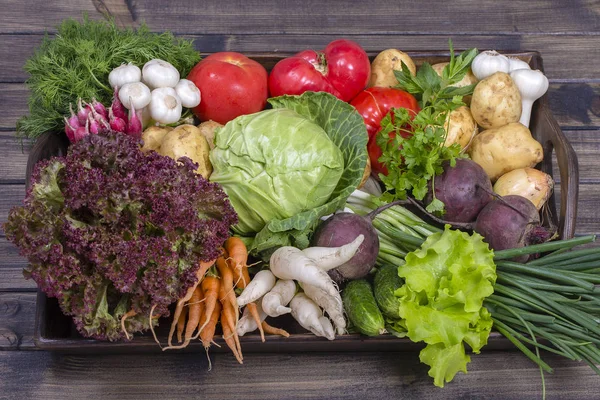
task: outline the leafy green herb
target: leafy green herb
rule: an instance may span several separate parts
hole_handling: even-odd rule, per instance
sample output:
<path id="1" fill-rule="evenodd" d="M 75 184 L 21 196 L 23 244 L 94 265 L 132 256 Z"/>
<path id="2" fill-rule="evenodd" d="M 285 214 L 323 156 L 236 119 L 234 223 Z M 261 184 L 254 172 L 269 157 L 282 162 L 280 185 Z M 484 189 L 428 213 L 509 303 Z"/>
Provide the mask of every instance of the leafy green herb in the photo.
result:
<path id="1" fill-rule="evenodd" d="M 389 201 L 406 198 L 409 192 L 418 200 L 423 200 L 427 194 L 429 181 L 443 172 L 442 163 L 447 160 L 454 167 L 456 158 L 462 156 L 459 144 L 444 146 L 447 135 L 447 119 L 450 112 L 463 105 L 462 96 L 472 93 L 475 85 L 460 87 L 452 86 L 464 78 L 478 50 L 472 49 L 455 56 L 451 41 L 449 41 L 451 59 L 440 77 L 428 62 L 422 65 L 414 77 L 403 63 L 401 71 L 394 71 L 399 83 L 398 87 L 414 95 L 419 99 L 422 110 L 414 116 L 405 109 L 395 109 L 381 121 L 382 128 L 376 139 L 383 152 L 380 161 L 388 168 L 388 175 L 380 177 L 388 190 L 384 195 L 384 200 Z M 443 212 L 444 204 L 434 197 L 427 207 L 429 212 Z"/>
<path id="2" fill-rule="evenodd" d="M 157 58 L 170 62 L 185 76 L 200 59 L 199 53 L 194 49 L 191 41 L 175 37 L 169 32 L 159 34 L 153 33 L 144 25 L 137 29 L 120 29 L 111 21 L 91 21 L 85 16 L 82 23 L 71 18 L 66 20 L 60 25 L 56 36 L 46 36 L 34 55 L 26 62 L 25 69 L 30 76 L 26 83 L 30 90 L 29 107 L 30 115 L 21 118 L 17 124 L 17 132 L 19 136 L 34 139 L 46 131 L 61 131 L 64 125 L 63 116 L 69 113 L 69 105 L 77 101 L 78 96 L 88 101 L 94 98 L 105 104 L 111 101 L 112 91 L 109 86 L 107 77 L 111 70 L 121 64 L 130 62 L 140 67 L 149 60 Z"/>
<path id="3" fill-rule="evenodd" d="M 398 87 L 416 96 L 420 101 L 421 108 L 425 108 L 428 105 L 434 105 L 441 100 L 445 100 L 452 99 L 456 96 L 463 96 L 471 94 L 476 84 L 460 87 L 453 86 L 462 80 L 468 71 L 473 60 L 478 53 L 477 49 L 470 49 L 455 57 L 451 40 L 449 40 L 450 56 L 450 61 L 443 69 L 441 78 L 429 63 L 423 63 L 414 77 L 406 66 L 402 63 L 402 71 L 394 71 L 396 77 L 399 83 Z"/>

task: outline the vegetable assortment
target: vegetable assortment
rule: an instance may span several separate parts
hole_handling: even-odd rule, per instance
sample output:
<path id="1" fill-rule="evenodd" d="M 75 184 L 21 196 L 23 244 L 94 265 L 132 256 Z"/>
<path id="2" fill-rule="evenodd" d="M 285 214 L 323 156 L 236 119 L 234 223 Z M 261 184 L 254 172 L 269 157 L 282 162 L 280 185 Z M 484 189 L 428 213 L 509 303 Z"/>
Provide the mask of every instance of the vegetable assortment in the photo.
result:
<path id="1" fill-rule="evenodd" d="M 544 154 L 528 127 L 532 105 L 548 88 L 547 78 L 524 62 L 490 51 L 468 50 L 456 55 L 450 42 L 450 61 L 417 66 L 407 53 L 387 48 L 371 62 L 359 44 L 346 39 L 334 40 L 321 52 L 307 50 L 282 60 L 269 71 L 243 54 L 223 51 L 201 59 L 189 42 L 146 29 L 120 31 L 111 23 L 66 21 L 60 26 L 58 38 L 47 39 L 27 64 L 32 92 L 29 115 L 19 121 L 19 133 L 32 139 L 46 131 L 63 131 L 72 142 L 67 155 L 38 163 L 23 206 L 13 209 L 3 230 L 31 262 L 25 272 L 48 296 L 57 298 L 64 314 L 71 316 L 81 335 L 102 340 L 131 340 L 134 335 L 149 329 L 163 350 L 180 349 L 199 339 L 207 351 L 219 334 L 238 362 L 243 363 L 243 336 L 256 330 L 264 342 L 270 334 L 288 338 L 291 333 L 277 326 L 281 315 L 295 319 L 294 331 L 304 330 L 328 340 L 353 332 L 368 336 L 390 334 L 424 344 L 420 357 L 437 387 L 451 381 L 458 372 L 466 372 L 470 358 L 465 345 L 475 354 L 483 349 L 493 328 L 504 335 L 545 371 L 552 371 L 539 356 L 538 348 L 588 362 L 593 369 L 600 360 L 597 295 L 600 249 L 570 250 L 595 238 L 552 241 L 556 227 L 543 225 L 540 215 L 552 193 L 553 178 L 535 168 Z M 170 327 L 167 338 L 157 338 L 153 328 L 166 319 Z"/>

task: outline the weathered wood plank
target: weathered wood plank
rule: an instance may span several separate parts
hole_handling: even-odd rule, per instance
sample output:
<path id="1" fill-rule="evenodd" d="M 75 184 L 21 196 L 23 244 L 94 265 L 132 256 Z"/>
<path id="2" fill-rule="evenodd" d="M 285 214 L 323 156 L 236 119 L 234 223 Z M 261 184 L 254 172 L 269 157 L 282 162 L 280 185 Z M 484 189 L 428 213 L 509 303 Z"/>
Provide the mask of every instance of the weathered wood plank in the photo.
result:
<path id="1" fill-rule="evenodd" d="M 20 141 L 15 136 L 14 132 L 6 132 L 6 134 L 0 133 L 0 183 L 12 182 L 16 181 L 25 182 L 25 174 L 29 148 L 26 144 L 22 145 Z"/>
<path id="2" fill-rule="evenodd" d="M 19 292 L 11 293 L 0 293 L 0 354 L 5 353 L 1 350 L 18 350 L 22 348 L 33 348 L 33 332 L 35 313 L 36 293 L 23 293 Z M 6 393 L 1 388 L 1 382 L 5 380 L 0 378 L 0 393 Z"/>
<path id="3" fill-rule="evenodd" d="M 2 230 L 2 234 L 0 237 L 0 270 L 6 268 L 22 268 L 26 266 L 26 262 L 25 258 L 21 257 L 19 254 L 18 248 L 13 244 L 7 240 Z"/>
<path id="4" fill-rule="evenodd" d="M 36 283 L 32 280 L 24 278 L 23 273 L 23 268 L 13 267 L 0 267 L 0 292 L 4 292 L 11 291 L 9 292 L 22 291 L 35 291 L 37 287 Z"/>
<path id="5" fill-rule="evenodd" d="M 550 108 L 558 122 L 563 129 L 576 128 L 594 129 L 600 127 L 600 83 L 551 83 L 549 91 Z M 7 130 L 13 130 L 17 120 L 22 116 L 28 113 L 27 100 L 28 92 L 24 84 L 0 83 L 0 119 L 0 129 Z"/>
<path id="6" fill-rule="evenodd" d="M 473 3 L 468 0 L 426 2 L 372 0 L 353 4 L 349 8 L 347 2 L 340 0 L 327 1 L 307 0 L 302 2 L 249 0 L 188 2 L 181 0 L 167 2 L 151 1 L 86 1 L 80 0 L 41 3 L 30 1 L 13 2 L 5 10 L 0 25 L 1 33 L 42 32 L 58 24 L 66 16 L 78 17 L 77 13 L 86 12 L 95 18 L 100 17 L 100 11 L 108 9 L 123 23 L 146 21 L 153 30 L 170 29 L 178 33 L 199 34 L 213 33 L 224 34 L 344 34 L 362 33 L 379 34 L 419 33 L 428 31 L 432 33 L 469 35 L 487 33 L 498 33 L 506 35 L 537 34 L 547 32 L 565 33 L 582 32 L 598 32 L 600 28 L 597 11 L 597 3 L 592 0 L 581 0 L 575 8 L 568 2 L 540 0 L 533 5 L 527 0 L 504 2 L 487 1 L 477 6 L 477 17 L 466 20 L 465 16 L 474 13 Z M 427 24 L 423 22 L 423 16 L 427 16 Z"/>
<path id="7" fill-rule="evenodd" d="M 62 400 L 87 398 L 122 399 L 188 399 L 193 392 L 204 399 L 239 399 L 242 392 L 245 399 L 362 399 L 367 398 L 398 399 L 500 399 L 504 400 L 541 398 L 541 384 L 539 371 L 518 352 L 485 352 L 472 357 L 468 374 L 460 374 L 442 389 L 435 389 L 424 365 L 420 364 L 416 353 L 362 353 L 357 357 L 341 353 L 293 354 L 247 354 L 242 365 L 237 365 L 230 354 L 212 354 L 212 370 L 208 371 L 208 363 L 204 355 L 197 354 L 111 355 L 55 355 L 45 352 L 0 352 L 0 389 L 5 400 L 21 399 L 28 394 L 50 400 Z M 589 367 L 576 362 L 566 361 L 555 355 L 543 354 L 544 359 L 556 368 L 554 374 L 546 376 L 547 398 L 593 399 L 600 389 L 600 380 Z M 231 379 L 232 370 L 235 375 L 235 383 Z"/>
<path id="8" fill-rule="evenodd" d="M 545 72 L 550 79 L 573 80 L 582 80 L 599 79 L 593 67 L 599 56 L 600 36 L 579 35 L 557 36 L 549 35 L 543 36 L 535 35 L 511 36 L 513 35 L 493 36 L 472 35 L 474 36 L 452 36 L 455 48 L 460 49 L 476 47 L 480 49 L 538 51 L 543 55 Z M 223 51 L 254 52 L 294 52 L 308 48 L 321 49 L 331 41 L 343 37 L 348 37 L 362 45 L 368 51 L 378 51 L 392 47 L 407 51 L 430 51 L 447 49 L 448 35 L 357 35 L 353 36 L 343 35 L 189 35 L 185 38 L 193 39 L 197 50 L 204 53 Z M 4 66 L 0 72 L 0 82 L 22 82 L 28 77 L 23 68 L 25 62 L 33 53 L 34 48 L 41 42 L 42 35 L 2 35 L 0 42 L 0 54 L 12 54 L 4 62 Z M 567 62 L 577 58 L 577 63 Z"/>

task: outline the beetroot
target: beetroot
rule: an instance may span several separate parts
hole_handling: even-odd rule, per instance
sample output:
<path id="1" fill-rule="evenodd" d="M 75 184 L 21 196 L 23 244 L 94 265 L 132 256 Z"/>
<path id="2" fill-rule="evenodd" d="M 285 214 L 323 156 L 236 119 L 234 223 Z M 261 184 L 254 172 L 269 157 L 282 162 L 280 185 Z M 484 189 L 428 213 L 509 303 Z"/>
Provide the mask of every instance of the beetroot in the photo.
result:
<path id="1" fill-rule="evenodd" d="M 542 243 L 550 239 L 552 233 L 541 225 L 540 217 L 536 208 L 532 202 L 526 198 L 516 195 L 508 195 L 487 204 L 480 212 L 474 225 L 474 231 L 482 235 L 493 250 L 500 250 L 523 247 L 529 245 Z M 525 262 L 530 256 L 526 255 L 515 258 L 514 261 Z"/>
<path id="2" fill-rule="evenodd" d="M 372 220 L 375 216 L 370 214 L 364 217 L 357 214 L 346 212 L 342 212 L 333 215 L 321 224 L 314 233 L 311 244 L 312 246 L 333 247 L 338 247 L 352 242 L 358 235 L 363 234 L 365 238 L 352 259 L 335 269 L 327 271 L 331 278 L 338 284 L 349 279 L 359 279 L 365 277 L 371 270 L 374 266 L 379 250 L 379 239 L 377 233 L 372 225 Z"/>
<path id="3" fill-rule="evenodd" d="M 444 203 L 444 207 L 445 213 L 443 217 L 445 220 L 455 222 L 471 222 L 475 220 L 482 209 L 493 199 L 492 192 L 492 186 L 489 178 L 481 166 L 469 159 L 460 158 L 456 160 L 455 166 L 451 167 L 449 161 L 442 162 L 444 172 L 434 178 L 433 185 L 435 192 L 435 197 Z M 433 198 L 431 187 L 425 202 L 430 203 Z"/>

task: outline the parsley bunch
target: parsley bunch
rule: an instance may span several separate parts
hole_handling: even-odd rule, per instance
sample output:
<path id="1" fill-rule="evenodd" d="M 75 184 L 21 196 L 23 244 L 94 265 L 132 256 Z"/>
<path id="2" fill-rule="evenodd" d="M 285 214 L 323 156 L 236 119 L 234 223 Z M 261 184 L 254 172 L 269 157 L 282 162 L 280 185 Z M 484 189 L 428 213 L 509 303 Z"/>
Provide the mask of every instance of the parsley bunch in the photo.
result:
<path id="1" fill-rule="evenodd" d="M 383 153 L 380 160 L 388 169 L 388 176 L 380 176 L 386 188 L 384 199 L 388 201 L 406 198 L 409 192 L 416 200 L 423 200 L 427 194 L 429 181 L 443 172 L 442 163 L 449 160 L 454 167 L 456 158 L 462 156 L 460 147 L 457 143 L 448 147 L 444 146 L 447 135 L 447 121 L 449 113 L 464 104 L 461 98 L 472 93 L 475 85 L 460 87 L 452 86 L 463 79 L 477 53 L 477 49 L 469 49 L 456 57 L 450 40 L 450 62 L 444 68 L 440 77 L 429 63 L 424 63 L 414 77 L 403 63 L 401 71 L 394 71 L 399 83 L 397 87 L 415 95 L 421 107 L 421 111 L 414 116 L 405 109 L 395 109 L 382 120 L 381 129 L 377 136 L 377 143 L 381 148 Z M 434 197 L 433 201 L 427 205 L 428 212 L 442 211 L 444 206 L 442 202 Z"/>

